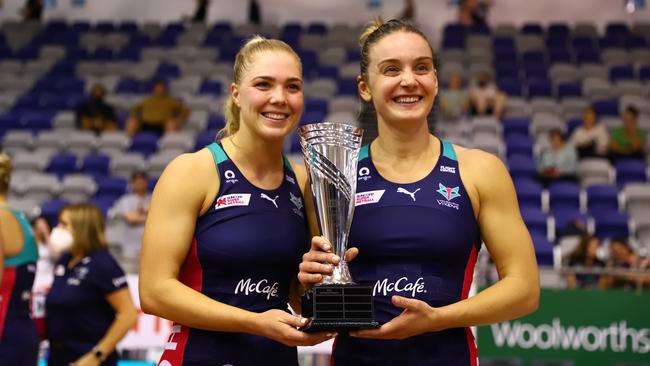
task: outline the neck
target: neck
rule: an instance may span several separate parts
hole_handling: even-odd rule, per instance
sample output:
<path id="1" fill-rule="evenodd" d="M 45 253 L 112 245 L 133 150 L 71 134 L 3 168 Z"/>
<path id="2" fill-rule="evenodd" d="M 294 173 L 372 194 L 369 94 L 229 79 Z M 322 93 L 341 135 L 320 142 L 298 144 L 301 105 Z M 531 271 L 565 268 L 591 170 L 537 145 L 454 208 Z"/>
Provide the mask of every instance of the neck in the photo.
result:
<path id="1" fill-rule="evenodd" d="M 430 152 L 432 147 L 435 150 L 437 146 L 431 146 L 435 139 L 430 135 L 426 121 L 410 126 L 393 126 L 381 121 L 377 124 L 379 133 L 377 138 L 373 143 L 373 150 L 380 153 L 384 156 L 391 156 L 399 160 L 415 158 L 419 157 Z"/>
<path id="2" fill-rule="evenodd" d="M 230 157 L 240 167 L 253 172 L 262 174 L 269 171 L 275 171 L 282 168 L 283 164 L 282 157 L 283 140 L 266 140 L 250 133 L 249 131 L 244 130 L 240 130 L 233 135 L 227 137 L 222 140 L 222 144 Z"/>

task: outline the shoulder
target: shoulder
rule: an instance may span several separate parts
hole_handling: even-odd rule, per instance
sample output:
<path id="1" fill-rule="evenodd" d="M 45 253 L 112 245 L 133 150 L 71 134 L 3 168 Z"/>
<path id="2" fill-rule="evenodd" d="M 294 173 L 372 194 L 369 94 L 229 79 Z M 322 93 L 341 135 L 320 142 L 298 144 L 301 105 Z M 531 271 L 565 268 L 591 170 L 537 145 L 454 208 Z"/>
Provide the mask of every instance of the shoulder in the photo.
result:
<path id="1" fill-rule="evenodd" d="M 479 191 L 497 189 L 502 188 L 504 183 L 513 184 L 506 166 L 497 156 L 479 149 L 474 149 L 466 148 L 454 145 L 458 161 L 459 168 L 467 183 L 477 188 Z"/>

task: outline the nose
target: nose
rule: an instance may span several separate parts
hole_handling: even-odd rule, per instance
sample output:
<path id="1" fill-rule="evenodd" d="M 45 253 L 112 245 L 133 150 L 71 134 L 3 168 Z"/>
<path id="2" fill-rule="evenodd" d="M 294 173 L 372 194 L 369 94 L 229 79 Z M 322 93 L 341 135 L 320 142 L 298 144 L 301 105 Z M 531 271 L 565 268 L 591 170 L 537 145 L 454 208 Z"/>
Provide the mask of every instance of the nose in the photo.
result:
<path id="1" fill-rule="evenodd" d="M 286 104 L 286 94 L 284 89 L 281 85 L 277 85 L 271 92 L 270 99 L 270 103 L 273 104 L 283 105 Z"/>
<path id="2" fill-rule="evenodd" d="M 416 82 L 414 73 L 410 70 L 405 70 L 402 74 L 401 85 L 405 87 L 411 86 L 415 85 Z"/>

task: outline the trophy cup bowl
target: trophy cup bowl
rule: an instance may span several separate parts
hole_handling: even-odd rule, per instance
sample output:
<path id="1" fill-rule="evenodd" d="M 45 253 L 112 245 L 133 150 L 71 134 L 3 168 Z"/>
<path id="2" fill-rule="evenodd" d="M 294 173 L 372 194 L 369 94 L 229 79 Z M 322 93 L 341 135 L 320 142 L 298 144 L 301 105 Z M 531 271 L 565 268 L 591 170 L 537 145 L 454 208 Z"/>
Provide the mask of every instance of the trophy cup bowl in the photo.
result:
<path id="1" fill-rule="evenodd" d="M 326 276 L 321 283 L 315 285 L 302 297 L 302 316 L 311 319 L 302 330 L 309 331 L 345 331 L 366 328 L 375 328 L 380 325 L 374 320 L 373 307 L 372 286 L 354 283 L 344 257 L 355 204 L 357 163 L 362 139 L 363 129 L 346 124 L 332 123 L 317 123 L 303 126 L 298 130 L 301 146 L 313 196 L 321 234 L 331 242 L 335 252 L 341 259 L 331 276 Z"/>

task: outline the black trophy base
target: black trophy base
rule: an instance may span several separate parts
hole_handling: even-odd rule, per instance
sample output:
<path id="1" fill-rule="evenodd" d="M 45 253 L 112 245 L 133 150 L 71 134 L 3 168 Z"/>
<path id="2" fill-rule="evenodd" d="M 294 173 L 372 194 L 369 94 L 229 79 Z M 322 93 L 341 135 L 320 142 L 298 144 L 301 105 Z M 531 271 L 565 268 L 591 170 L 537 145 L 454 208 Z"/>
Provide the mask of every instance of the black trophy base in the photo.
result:
<path id="1" fill-rule="evenodd" d="M 374 319 L 373 287 L 368 285 L 350 284 L 320 284 L 315 286 L 302 297 L 302 316 L 309 319 L 309 323 L 300 329 L 307 332 L 317 332 L 328 331 L 347 332 L 352 330 L 377 328 L 381 325 Z"/>

